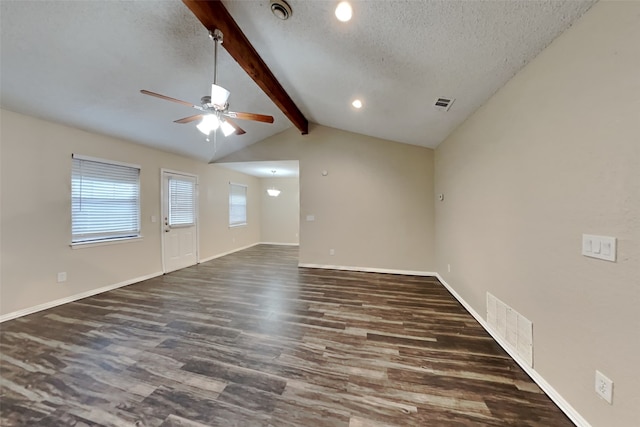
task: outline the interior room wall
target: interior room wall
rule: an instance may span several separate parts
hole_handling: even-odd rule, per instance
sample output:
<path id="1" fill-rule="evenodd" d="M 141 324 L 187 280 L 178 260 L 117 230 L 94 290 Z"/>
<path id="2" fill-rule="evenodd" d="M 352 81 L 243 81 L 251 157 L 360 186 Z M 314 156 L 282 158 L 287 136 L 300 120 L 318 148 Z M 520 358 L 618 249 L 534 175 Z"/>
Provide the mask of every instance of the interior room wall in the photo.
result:
<path id="1" fill-rule="evenodd" d="M 296 160 L 300 160 L 300 148 L 305 139 L 296 128 L 292 127 L 286 130 L 256 143 L 242 149 L 234 152 L 218 160 L 218 163 L 248 162 L 257 161 L 269 161 Z"/>
<path id="2" fill-rule="evenodd" d="M 434 271 L 435 259 L 433 248 L 434 236 L 433 149 L 403 144 L 339 130 L 311 123 L 309 134 L 303 136 L 294 127 L 226 157 L 220 162 L 282 160 L 300 160 L 300 264 L 307 265 L 428 273 Z"/>
<path id="3" fill-rule="evenodd" d="M 300 235 L 300 264 L 308 264 L 428 272 L 436 266 L 433 251 L 434 230 L 433 207 L 433 149 L 402 144 L 321 126 L 314 125 L 300 144 L 300 208 L 301 212 Z"/>
<path id="4" fill-rule="evenodd" d="M 299 177 L 293 177 L 291 178 L 261 178 L 261 242 L 266 243 L 291 244 L 299 244 Z M 276 197 L 272 197 L 267 194 L 267 189 L 274 187 L 282 192 Z"/>
<path id="5" fill-rule="evenodd" d="M 260 242 L 261 226 L 261 183 L 259 178 L 248 175 L 215 165 L 200 164 L 199 170 L 201 183 L 199 191 L 200 209 L 200 260 L 205 261 Z M 242 226 L 229 227 L 229 182 L 247 185 L 247 224 Z"/>
<path id="6" fill-rule="evenodd" d="M 199 259 L 204 259 L 260 242 L 260 183 L 257 178 L 113 138 L 83 131 L 1 109 L 1 222 L 2 238 L 0 244 L 0 316 L 114 285 L 162 273 L 161 224 L 151 222 L 152 215 L 160 219 L 160 169 L 164 168 L 199 175 L 200 207 Z M 69 246 L 71 233 L 71 208 L 70 189 L 72 153 L 141 165 L 141 224 L 143 239 L 130 242 L 74 249 Z M 228 181 L 248 183 L 248 226 L 228 228 Z M 57 272 L 67 272 L 67 282 L 57 283 Z"/>
<path id="7" fill-rule="evenodd" d="M 593 427 L 627 427 L 640 424 L 640 368 L 640 137 L 640 3 L 601 1 L 526 67 L 436 149 L 435 161 L 435 192 L 444 194 L 444 202 L 435 202 L 437 271 L 481 316 L 486 316 L 485 292 L 490 292 L 533 322 L 534 340 L 534 368 Z M 617 237 L 619 259 L 614 263 L 581 256 L 582 233 Z M 594 393 L 596 368 L 614 381 L 613 405 L 608 404 Z"/>

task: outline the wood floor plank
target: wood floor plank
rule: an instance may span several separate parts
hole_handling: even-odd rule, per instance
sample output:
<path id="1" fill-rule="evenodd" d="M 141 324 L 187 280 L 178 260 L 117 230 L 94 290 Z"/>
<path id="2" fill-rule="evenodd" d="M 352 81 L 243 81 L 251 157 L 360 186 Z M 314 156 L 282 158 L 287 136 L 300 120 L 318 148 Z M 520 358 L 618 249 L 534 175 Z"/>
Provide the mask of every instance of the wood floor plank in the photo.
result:
<path id="1" fill-rule="evenodd" d="M 247 426 L 297 427 L 464 426 L 514 426 L 567 427 L 573 424 L 461 306 L 434 277 L 426 277 L 298 268 L 296 247 L 260 245 L 218 259 L 1 324 L 0 333 L 0 424 L 4 426 L 149 426 L 160 427 Z"/>

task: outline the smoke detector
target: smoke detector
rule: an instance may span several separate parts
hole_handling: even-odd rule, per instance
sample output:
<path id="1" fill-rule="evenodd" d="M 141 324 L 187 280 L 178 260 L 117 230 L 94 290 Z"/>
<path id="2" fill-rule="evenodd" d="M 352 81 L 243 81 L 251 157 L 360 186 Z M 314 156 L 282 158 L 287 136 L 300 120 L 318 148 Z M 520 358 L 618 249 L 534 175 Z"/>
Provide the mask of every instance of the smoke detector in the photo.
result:
<path id="1" fill-rule="evenodd" d="M 292 9 L 286 1 L 282 0 L 270 0 L 270 8 L 272 12 L 277 18 L 282 20 L 286 20 L 290 17 L 292 13 Z"/>

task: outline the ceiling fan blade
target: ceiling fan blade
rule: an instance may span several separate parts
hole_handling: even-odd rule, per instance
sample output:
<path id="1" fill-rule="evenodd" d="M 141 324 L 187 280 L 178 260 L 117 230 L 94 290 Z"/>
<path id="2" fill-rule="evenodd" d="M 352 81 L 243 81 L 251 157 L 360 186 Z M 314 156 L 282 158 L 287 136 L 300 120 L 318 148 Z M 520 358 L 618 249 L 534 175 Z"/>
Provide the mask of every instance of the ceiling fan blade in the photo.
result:
<path id="1" fill-rule="evenodd" d="M 204 109 L 201 107 L 185 101 L 180 100 L 163 95 L 153 92 L 145 90 L 140 90 L 141 93 L 147 95 L 155 97 L 166 100 L 184 105 L 193 108 L 200 110 Z"/>
<path id="2" fill-rule="evenodd" d="M 188 123 L 201 119 L 203 116 L 203 114 L 197 114 L 199 115 L 195 115 L 187 117 L 177 120 L 174 121 L 174 123 L 178 123 L 183 124 Z"/>
<path id="3" fill-rule="evenodd" d="M 223 114 L 226 116 L 237 119 L 244 120 L 249 120 L 262 122 L 267 123 L 274 123 L 274 117 L 260 114 L 253 113 L 239 112 L 234 112 L 230 111 Z"/>
<path id="4" fill-rule="evenodd" d="M 235 128 L 235 134 L 238 135 L 242 135 L 246 133 L 246 131 L 245 131 L 236 124 L 231 118 L 228 117 L 224 120 L 228 123 L 233 127 Z"/>

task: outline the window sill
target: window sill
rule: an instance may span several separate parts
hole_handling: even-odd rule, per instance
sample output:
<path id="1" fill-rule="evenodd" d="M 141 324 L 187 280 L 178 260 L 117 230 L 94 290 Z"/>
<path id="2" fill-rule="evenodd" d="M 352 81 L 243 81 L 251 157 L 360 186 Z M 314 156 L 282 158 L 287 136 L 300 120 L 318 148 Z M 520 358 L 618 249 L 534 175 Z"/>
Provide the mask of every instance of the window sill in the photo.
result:
<path id="1" fill-rule="evenodd" d="M 123 243 L 128 243 L 143 240 L 143 236 L 139 235 L 141 236 L 120 238 L 96 241 L 79 242 L 71 243 L 70 245 L 72 249 L 81 249 L 99 246 L 111 245 Z"/>
<path id="2" fill-rule="evenodd" d="M 230 223 L 229 228 L 233 228 L 238 227 L 247 226 L 247 223 L 242 223 L 238 224 L 231 224 Z"/>

